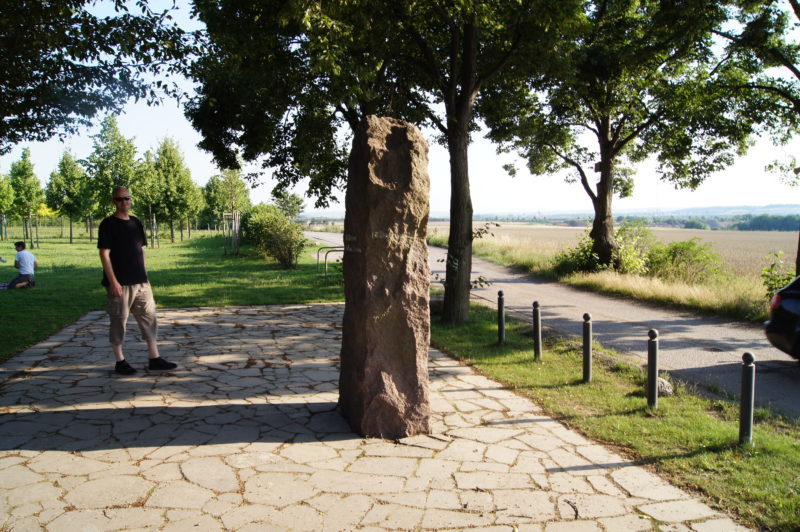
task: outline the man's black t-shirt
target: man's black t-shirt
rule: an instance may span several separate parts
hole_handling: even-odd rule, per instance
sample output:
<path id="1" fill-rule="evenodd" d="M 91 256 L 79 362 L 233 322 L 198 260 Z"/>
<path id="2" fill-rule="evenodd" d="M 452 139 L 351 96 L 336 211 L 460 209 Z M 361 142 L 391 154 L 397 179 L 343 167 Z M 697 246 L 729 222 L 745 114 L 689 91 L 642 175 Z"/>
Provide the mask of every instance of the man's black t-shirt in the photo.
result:
<path id="1" fill-rule="evenodd" d="M 147 243 L 142 223 L 136 217 L 132 216 L 127 220 L 123 220 L 113 215 L 104 219 L 99 226 L 97 249 L 109 249 L 112 268 L 118 282 L 122 285 L 131 285 L 147 282 L 147 276 L 142 249 Z M 110 285 L 104 270 L 102 283 L 105 287 Z"/>

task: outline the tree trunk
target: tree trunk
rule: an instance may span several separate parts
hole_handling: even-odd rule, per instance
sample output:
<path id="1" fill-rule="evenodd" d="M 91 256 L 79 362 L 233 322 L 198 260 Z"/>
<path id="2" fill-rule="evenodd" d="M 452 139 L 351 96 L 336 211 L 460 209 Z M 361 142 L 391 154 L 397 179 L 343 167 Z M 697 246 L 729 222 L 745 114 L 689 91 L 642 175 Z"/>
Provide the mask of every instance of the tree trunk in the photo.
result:
<path id="1" fill-rule="evenodd" d="M 442 319 L 444 323 L 453 324 L 466 322 L 469 318 L 469 310 L 473 229 L 472 228 L 473 212 L 469 185 L 468 156 L 469 134 L 467 130 L 468 121 L 465 119 L 461 124 L 452 126 L 448 140 L 448 149 L 450 157 L 451 189 L 450 216 L 450 228 L 446 266 L 445 290 Z"/>
<path id="2" fill-rule="evenodd" d="M 93 241 L 93 217 L 91 214 L 88 219 L 88 228 L 89 238 L 90 242 Z"/>
<path id="3" fill-rule="evenodd" d="M 69 218 L 69 243 L 73 245 L 73 221 L 71 215 Z"/>
<path id="4" fill-rule="evenodd" d="M 170 231 L 171 243 L 175 244 L 175 235 L 174 224 L 174 220 L 171 219 L 170 222 Z"/>
<path id="5" fill-rule="evenodd" d="M 800 276 L 800 231 L 798 231 L 798 244 L 796 260 L 796 265 L 795 276 Z"/>
<path id="6" fill-rule="evenodd" d="M 34 238 L 33 223 L 31 211 L 29 209 L 28 213 L 28 217 L 27 221 L 28 225 L 28 233 L 30 244 L 29 249 L 35 249 Z"/>
<path id="7" fill-rule="evenodd" d="M 149 223 L 150 229 L 150 246 L 153 250 L 155 247 L 156 226 L 155 217 L 152 212 L 152 209 L 150 209 Z"/>
<path id="8" fill-rule="evenodd" d="M 600 180 L 597 184 L 596 191 L 596 196 L 592 198 L 595 215 L 590 236 L 592 240 L 592 251 L 598 258 L 600 266 L 612 266 L 616 268 L 619 264 L 619 245 L 614 236 L 614 227 L 612 211 L 612 203 L 614 191 L 613 182 L 613 150 L 610 133 L 610 119 L 606 116 L 600 123 L 598 136 L 600 156 Z"/>

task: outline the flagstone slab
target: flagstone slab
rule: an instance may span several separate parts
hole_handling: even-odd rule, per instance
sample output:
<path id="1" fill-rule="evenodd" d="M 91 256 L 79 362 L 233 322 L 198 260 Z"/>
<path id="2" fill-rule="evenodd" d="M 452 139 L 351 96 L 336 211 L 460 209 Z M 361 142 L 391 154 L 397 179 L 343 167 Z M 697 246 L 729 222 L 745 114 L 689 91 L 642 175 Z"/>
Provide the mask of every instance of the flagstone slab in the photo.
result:
<path id="1" fill-rule="evenodd" d="M 207 458 L 193 458 L 188 460 L 180 465 L 180 469 L 187 480 L 205 488 L 218 492 L 229 492 L 238 490 L 239 486 L 239 481 L 233 469 L 227 465 L 218 457 L 209 457 Z"/>
<path id="2" fill-rule="evenodd" d="M 122 475 L 115 477 L 111 477 L 88 481 L 80 484 L 73 488 L 64 496 L 64 500 L 76 508 L 87 509 L 93 509 L 124 506 L 144 501 L 154 484 L 138 476 L 128 475 Z"/>
<path id="3" fill-rule="evenodd" d="M 642 505 L 638 507 L 638 510 L 660 521 L 671 523 L 675 523 L 700 519 L 719 515 L 719 514 L 706 505 L 696 500 L 682 500 L 680 501 L 675 501 Z"/>
<path id="4" fill-rule="evenodd" d="M 147 499 L 146 506 L 151 507 L 173 509 L 182 509 L 186 508 L 193 509 L 200 508 L 215 494 L 210 490 L 185 481 L 172 481 L 159 484 Z"/>
<path id="5" fill-rule="evenodd" d="M 284 507 L 315 496 L 318 491 L 315 486 L 304 478 L 299 478 L 293 473 L 260 473 L 251 477 L 245 482 L 243 495 L 245 500 L 252 503 L 269 505 L 277 507 Z"/>

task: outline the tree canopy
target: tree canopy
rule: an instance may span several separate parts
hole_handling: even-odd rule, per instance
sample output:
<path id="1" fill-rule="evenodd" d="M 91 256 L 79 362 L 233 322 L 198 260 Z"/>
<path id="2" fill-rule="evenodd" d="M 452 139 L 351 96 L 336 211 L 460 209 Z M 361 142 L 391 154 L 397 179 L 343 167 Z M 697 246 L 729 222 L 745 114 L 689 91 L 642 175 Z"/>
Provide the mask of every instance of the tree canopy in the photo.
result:
<path id="1" fill-rule="evenodd" d="M 195 186 L 192 180 L 190 172 L 186 166 L 183 157 L 175 140 L 167 137 L 162 140 L 155 153 L 154 168 L 161 187 L 161 209 L 166 219 L 170 222 L 171 238 L 174 243 L 174 221 L 178 220 L 187 215 L 191 204 Z"/>
<path id="2" fill-rule="evenodd" d="M 35 212 L 44 197 L 43 191 L 39 180 L 34 171 L 34 166 L 30 159 L 30 150 L 25 148 L 20 159 L 12 163 L 9 174 L 9 182 L 14 192 L 14 197 L 12 205 L 13 212 L 19 216 L 24 218 Z"/>
<path id="3" fill-rule="evenodd" d="M 72 222 L 81 217 L 86 213 L 87 204 L 85 196 L 86 184 L 86 174 L 84 169 L 74 158 L 69 151 L 65 151 L 60 159 L 57 169 L 53 171 L 47 184 L 45 194 L 47 205 L 54 210 L 69 217 L 70 225 L 70 243 L 73 242 Z"/>
<path id="4" fill-rule="evenodd" d="M 579 0 L 471 1 L 449 4 L 403 0 L 310 1 L 293 3 L 270 1 L 256 5 L 242 1 L 196 0 L 194 9 L 207 26 L 207 53 L 194 64 L 191 75 L 201 85 L 197 96 L 187 108 L 187 114 L 204 138 L 201 146 L 211 151 L 220 165 L 238 167 L 237 155 L 248 161 L 261 159 L 263 165 L 274 169 L 280 188 L 306 177 L 310 179 L 309 193 L 323 206 L 344 181 L 346 149 L 338 127 L 346 122 L 352 130 L 365 114 L 378 113 L 436 127 L 451 154 L 451 226 L 444 313 L 446 321 L 464 321 L 468 317 L 471 261 L 472 217 L 467 156 L 476 98 L 505 69 L 529 70 L 551 55 L 559 33 L 579 4 Z"/>
<path id="5" fill-rule="evenodd" d="M 88 178 L 86 182 L 85 196 L 87 201 L 87 207 L 94 216 L 101 217 L 110 215 L 114 209 L 110 199 L 111 193 L 114 186 L 121 186 L 130 187 L 134 179 L 136 164 L 136 148 L 133 140 L 125 137 L 119 129 L 116 115 L 107 115 L 102 122 L 100 131 L 93 138 L 93 151 L 84 162 Z"/>
<path id="6" fill-rule="evenodd" d="M 96 14 L 101 10 L 94 1 L 82 0 L 16 0 L 4 3 L 0 20 L 0 73 L 0 154 L 8 152 L 14 144 L 24 141 L 44 141 L 55 135 L 66 136 L 91 123 L 91 119 L 100 111 L 119 111 L 129 97 L 158 100 L 157 90 L 166 88 L 162 82 L 154 81 L 151 74 L 178 69 L 191 50 L 189 38 L 171 21 L 168 11 L 158 13 L 149 9 L 147 0 L 112 0 L 113 13 L 106 16 Z"/>

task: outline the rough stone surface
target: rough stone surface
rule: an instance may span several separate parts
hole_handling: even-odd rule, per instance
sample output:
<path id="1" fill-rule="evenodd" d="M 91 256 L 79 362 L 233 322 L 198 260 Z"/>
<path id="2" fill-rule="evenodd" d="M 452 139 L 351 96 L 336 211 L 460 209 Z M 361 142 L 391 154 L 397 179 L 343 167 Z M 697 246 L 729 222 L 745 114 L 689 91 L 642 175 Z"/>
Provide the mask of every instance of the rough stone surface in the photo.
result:
<path id="1" fill-rule="evenodd" d="M 430 415 L 427 368 L 430 317 L 429 306 L 430 275 L 426 239 L 429 210 L 429 180 L 427 170 L 427 144 L 417 127 L 394 119 L 367 116 L 355 134 L 350 159 L 346 200 L 344 270 L 346 302 L 342 336 L 340 390 L 339 404 L 352 429 L 360 435 L 395 439 L 428 432 Z"/>
<path id="2" fill-rule="evenodd" d="M 659 396 L 671 396 L 675 393 L 671 383 L 665 379 L 659 377 L 657 381 L 657 391 Z"/>

